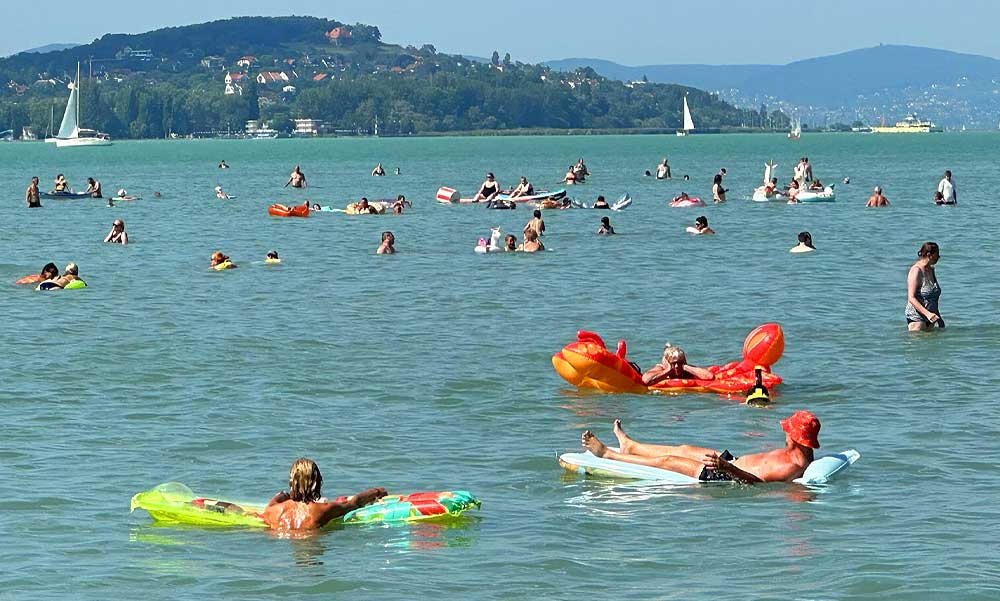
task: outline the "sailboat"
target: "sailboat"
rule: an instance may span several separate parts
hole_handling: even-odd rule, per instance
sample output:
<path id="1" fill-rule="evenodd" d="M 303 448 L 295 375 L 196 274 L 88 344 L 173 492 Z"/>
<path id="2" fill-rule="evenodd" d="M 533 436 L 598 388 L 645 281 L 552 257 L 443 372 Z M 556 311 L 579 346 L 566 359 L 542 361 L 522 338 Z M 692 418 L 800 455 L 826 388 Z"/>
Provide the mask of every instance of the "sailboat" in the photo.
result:
<path id="1" fill-rule="evenodd" d="M 79 87 L 80 83 L 80 64 L 78 65 L 76 81 L 69 85 L 71 92 L 55 142 L 57 147 L 102 146 L 111 146 L 110 136 L 90 129 L 83 129 L 79 127 L 80 105 Z"/>
<path id="2" fill-rule="evenodd" d="M 683 100 L 683 129 L 677 131 L 676 136 L 686 136 L 691 131 L 695 129 L 693 121 L 687 101 L 686 94 Z"/>
<path id="3" fill-rule="evenodd" d="M 54 106 L 50 106 L 50 121 L 49 126 L 44 139 L 44 142 L 49 143 L 55 143 L 57 139 L 54 136 L 53 128 L 54 122 Z"/>
<path id="4" fill-rule="evenodd" d="M 791 129 L 787 136 L 791 140 L 798 140 L 801 135 L 801 120 L 797 117 L 793 120 Z"/>

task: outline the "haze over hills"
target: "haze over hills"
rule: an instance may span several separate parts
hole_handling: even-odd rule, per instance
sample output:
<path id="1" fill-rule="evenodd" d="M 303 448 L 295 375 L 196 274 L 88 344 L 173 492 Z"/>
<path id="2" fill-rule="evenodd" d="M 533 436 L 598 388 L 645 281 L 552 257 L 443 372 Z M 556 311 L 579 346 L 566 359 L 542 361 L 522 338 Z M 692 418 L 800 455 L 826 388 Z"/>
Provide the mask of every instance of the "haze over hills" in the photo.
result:
<path id="1" fill-rule="evenodd" d="M 854 121 L 877 122 L 883 115 L 891 122 L 913 112 L 949 127 L 995 127 L 1000 113 L 1000 59 L 913 46 L 882 45 L 838 54 L 793 62 L 786 65 L 649 65 L 632 67 L 595 59 L 566 59 L 544 63 L 556 69 L 573 69 L 588 65 L 607 77 L 636 80 L 646 76 L 651 82 L 670 82 L 718 91 L 722 97 L 739 105 L 755 106 L 762 103 L 818 121 Z"/>
<path id="2" fill-rule="evenodd" d="M 53 43 L 41 46 L 20 51 L 20 52 L 41 54 L 68 49 L 81 45 L 76 43 Z"/>

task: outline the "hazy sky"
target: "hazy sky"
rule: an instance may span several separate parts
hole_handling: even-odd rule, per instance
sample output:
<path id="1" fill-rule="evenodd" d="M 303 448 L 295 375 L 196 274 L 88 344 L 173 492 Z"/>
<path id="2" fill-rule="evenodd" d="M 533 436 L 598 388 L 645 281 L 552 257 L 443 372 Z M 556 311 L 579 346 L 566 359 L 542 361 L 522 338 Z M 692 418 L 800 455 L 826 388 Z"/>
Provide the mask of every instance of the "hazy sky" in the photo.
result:
<path id="1" fill-rule="evenodd" d="M 46 0 L 42 3 L 0 0 L 0 21 L 8 25 L 0 39 L 0 56 L 50 43 L 88 42 L 106 33 L 138 33 L 154 29 L 245 15 L 308 15 L 378 25 L 386 42 L 420 45 L 429 42 L 442 52 L 489 56 L 495 48 L 525 62 L 572 57 L 602 58 L 630 65 L 677 63 L 781 63 L 885 43 L 918 45 L 1000 57 L 1000 38 L 995 29 L 1000 13 L 999 0 L 765 0 L 623 0 L 576 0 L 559 2 L 540 0 L 337 0 Z"/>

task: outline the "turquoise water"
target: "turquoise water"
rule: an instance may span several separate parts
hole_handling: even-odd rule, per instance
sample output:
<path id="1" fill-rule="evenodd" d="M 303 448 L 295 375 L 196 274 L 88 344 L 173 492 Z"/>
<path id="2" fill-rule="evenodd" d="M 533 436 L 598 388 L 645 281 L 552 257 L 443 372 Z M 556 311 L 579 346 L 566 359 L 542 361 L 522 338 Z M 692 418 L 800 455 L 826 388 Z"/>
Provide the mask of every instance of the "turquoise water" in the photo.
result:
<path id="1" fill-rule="evenodd" d="M 992 599 L 1000 595 L 1000 571 L 991 556 L 1000 472 L 993 459 L 1000 422 L 993 362 L 1000 348 L 996 271 L 1000 225 L 993 193 L 1000 181 L 995 134 L 944 134 L 932 136 L 805 135 L 797 144 L 775 136 L 614 137 L 120 142 L 106 149 L 60 150 L 41 144 L 0 144 L 2 280 L 10 282 L 48 263 L 78 262 L 87 290 L 47 294 L 2 285 L 4 345 L 0 366 L 4 518 L 0 523 L 0 598 L 246 598 L 409 597 L 415 592 L 447 598 L 601 598 Z M 467 488 L 483 498 L 482 510 L 457 523 L 345 529 L 293 541 L 258 532 L 156 527 L 144 513 L 127 514 L 131 494 L 174 479 L 204 494 L 263 500 L 286 485 L 288 464 L 303 454 L 318 460 L 328 496 L 380 485 L 397 492 Z M 615 416 L 639 439 L 723 447 L 743 455 L 783 444 L 778 418 L 808 408 L 821 418 L 823 452 L 857 447 L 864 458 L 842 478 L 819 490 L 779 484 L 744 488 L 653 487 L 578 478 L 559 469 L 555 454 L 575 448 L 585 427 L 608 439 Z M 753 409 L 715 395 L 601 395 L 572 391 L 552 370 L 549 358 L 583 328 L 629 342 L 630 356 L 645 367 L 656 361 L 665 339 L 685 347 L 695 365 L 737 360 L 745 333 L 767 320 L 783 324 L 787 351 L 775 370 L 787 381 L 770 409 Z M 522 174 L 550 186 L 581 155 L 594 176 L 572 193 L 582 200 L 631 192 L 634 206 L 610 217 L 620 236 L 595 237 L 601 211 L 546 211 L 546 254 L 476 256 L 471 247 L 495 225 L 517 233 L 531 213 L 434 204 L 434 190 L 446 183 L 471 196 L 488 169 L 506 186 Z M 801 154 L 808 154 L 824 182 L 851 176 L 832 205 L 759 205 L 746 200 L 767 159 L 778 161 L 783 179 Z M 905 273 L 925 239 L 940 242 L 943 332 L 910 335 L 904 327 Z M 43 210 L 24 210 L 23 190 L 34 173 L 46 184 L 60 171 L 80 189 L 89 175 L 145 198 L 110 209 L 98 201 L 43 201 Z M 405 193 L 415 204 L 404 216 L 356 217 L 327 212 L 299 221 L 269 218 L 267 204 L 305 199 L 336 205 Z M 725 166 L 731 202 L 702 209 L 667 209 L 664 201 L 682 190 L 708 198 L 712 174 Z M 961 206 L 935 208 L 929 199 L 944 168 L 955 172 Z M 692 181 L 657 182 L 641 176 L 664 156 Z M 124 219 L 133 245 L 100 244 L 115 217 Z M 787 253 L 800 230 L 810 229 L 819 251 L 806 256 Z M 281 189 L 293 165 L 300 163 L 312 186 L 304 191 Z M 205 269 L 215 249 L 230 255 L 241 268 L 221 273 Z M 892 207 L 866 211 L 864 201 L 875 184 L 883 185 Z M 683 227 L 705 214 L 718 236 L 690 237 Z M 382 230 L 396 232 L 398 255 L 374 255 Z M 285 259 L 279 268 L 260 264 L 271 247 Z M 370 178 L 375 161 L 403 175 Z M 213 199 L 216 183 L 239 197 L 228 203 Z"/>

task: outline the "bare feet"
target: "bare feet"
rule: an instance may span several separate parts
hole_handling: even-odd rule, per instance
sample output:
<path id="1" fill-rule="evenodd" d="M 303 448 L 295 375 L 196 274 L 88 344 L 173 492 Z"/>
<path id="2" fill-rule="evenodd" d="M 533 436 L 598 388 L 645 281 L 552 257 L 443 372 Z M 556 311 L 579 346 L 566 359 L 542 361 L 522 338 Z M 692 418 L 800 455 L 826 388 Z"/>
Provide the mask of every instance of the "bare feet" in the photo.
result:
<path id="1" fill-rule="evenodd" d="M 581 445 L 584 447 L 597 457 L 603 457 L 607 450 L 606 445 L 599 440 L 591 431 L 587 430 L 581 435 Z"/>
<path id="2" fill-rule="evenodd" d="M 621 453 L 627 454 L 631 454 L 631 449 L 634 442 L 624 431 L 622 427 L 622 423 L 621 419 L 615 419 L 613 425 L 613 431 L 618 440 Z"/>

